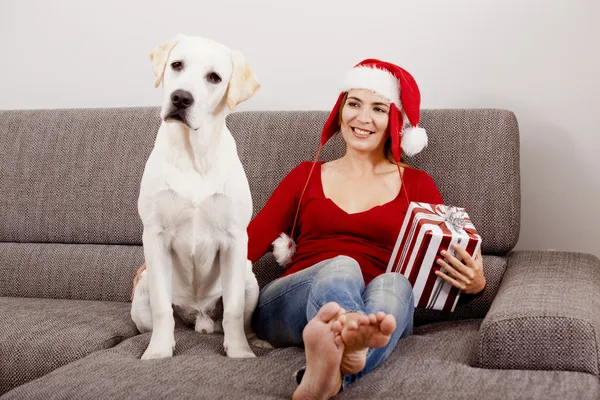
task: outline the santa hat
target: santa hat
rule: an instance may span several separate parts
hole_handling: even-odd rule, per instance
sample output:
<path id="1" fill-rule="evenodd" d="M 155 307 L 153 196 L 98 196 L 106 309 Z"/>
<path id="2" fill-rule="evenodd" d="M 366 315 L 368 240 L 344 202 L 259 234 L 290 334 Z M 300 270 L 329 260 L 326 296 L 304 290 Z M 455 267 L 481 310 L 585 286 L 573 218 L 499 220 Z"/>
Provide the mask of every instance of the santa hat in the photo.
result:
<path id="1" fill-rule="evenodd" d="M 400 163 L 402 150 L 408 157 L 417 154 L 427 146 L 427 134 L 423 128 L 417 127 L 420 116 L 420 92 L 415 80 L 407 71 L 394 64 L 374 59 L 366 59 L 358 64 L 346 74 L 340 94 L 322 130 L 321 141 L 314 162 L 299 200 L 293 225 L 291 237 L 283 232 L 273 243 L 273 253 L 278 263 L 283 266 L 287 265 L 291 260 L 296 248 L 293 238 L 301 200 L 321 150 L 327 142 L 340 128 L 340 109 L 346 93 L 352 89 L 365 89 L 373 91 L 390 101 L 390 107 L 388 128 L 391 136 L 391 151 L 396 162 Z M 398 170 L 402 181 L 402 174 L 398 163 Z M 402 183 L 405 196 L 407 191 Z"/>

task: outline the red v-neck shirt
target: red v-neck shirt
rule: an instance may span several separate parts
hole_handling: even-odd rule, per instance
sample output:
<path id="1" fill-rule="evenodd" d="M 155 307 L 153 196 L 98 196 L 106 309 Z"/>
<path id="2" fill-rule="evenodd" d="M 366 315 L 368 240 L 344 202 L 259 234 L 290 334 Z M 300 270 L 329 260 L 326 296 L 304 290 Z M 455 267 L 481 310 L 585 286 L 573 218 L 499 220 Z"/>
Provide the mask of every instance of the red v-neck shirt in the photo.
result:
<path id="1" fill-rule="evenodd" d="M 317 162 L 302 200 L 296 228 L 296 251 L 283 276 L 308 268 L 321 261 L 341 255 L 349 256 L 359 263 L 366 284 L 385 271 L 408 207 L 405 197 L 401 192 L 391 201 L 362 212 L 349 214 L 324 195 L 321 177 L 321 167 L 324 162 Z M 270 250 L 272 242 L 282 233 L 290 235 L 298 202 L 310 170 L 312 163 L 305 161 L 296 167 L 282 180 L 265 205 L 248 226 L 249 245 L 248 258 L 254 263 Z M 411 168 L 404 168 L 403 180 L 409 200 L 434 204 L 442 204 L 443 200 L 432 178 L 425 172 Z"/>

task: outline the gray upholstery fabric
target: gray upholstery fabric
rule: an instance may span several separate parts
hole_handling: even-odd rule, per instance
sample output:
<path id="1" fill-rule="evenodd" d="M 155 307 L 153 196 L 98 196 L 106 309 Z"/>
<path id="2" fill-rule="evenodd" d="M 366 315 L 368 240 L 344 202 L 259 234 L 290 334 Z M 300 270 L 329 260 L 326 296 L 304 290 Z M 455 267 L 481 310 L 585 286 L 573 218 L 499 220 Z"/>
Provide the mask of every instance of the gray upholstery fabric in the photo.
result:
<path id="1" fill-rule="evenodd" d="M 581 371 L 599 375 L 600 309 L 600 261 L 596 256 L 571 253 L 545 252 L 517 252 L 511 254 L 505 274 L 496 297 L 481 327 L 478 356 L 478 365 L 488 368 L 557 370 Z"/>
<path id="2" fill-rule="evenodd" d="M 0 243 L 0 296 L 117 301 L 128 301 L 131 291 L 132 280 L 136 270 L 143 262 L 142 246 L 100 245 L 38 243 Z M 493 256 L 484 256 L 485 273 L 488 285 L 483 295 L 479 297 L 463 296 L 453 313 L 418 309 L 415 315 L 415 325 L 439 321 L 456 319 L 483 318 L 488 310 L 500 284 L 506 264 L 505 258 Z M 260 287 L 281 275 L 283 268 L 279 266 L 269 254 L 254 266 Z"/>
<path id="3" fill-rule="evenodd" d="M 123 108 L 117 109 L 21 110 L 15 111 L 0 111 L 0 197 L 0 241 L 123 244 L 141 244 L 142 227 L 137 212 L 137 199 L 143 167 L 150 152 L 159 124 L 158 108 Z"/>
<path id="4" fill-rule="evenodd" d="M 517 244 L 520 228 L 520 148 L 518 124 L 515 115 L 509 111 L 492 109 L 464 110 L 423 110 L 421 124 L 428 129 L 430 143 L 427 150 L 408 161 L 416 167 L 425 170 L 430 174 L 437 184 L 446 204 L 450 204 L 465 207 L 483 240 L 482 249 L 485 254 L 504 254 L 509 251 Z"/>
<path id="5" fill-rule="evenodd" d="M 0 243 L 0 296 L 117 301 L 129 301 L 133 278 L 137 269 L 143 262 L 142 246 L 97 245 L 45 243 Z"/>
<path id="6" fill-rule="evenodd" d="M 428 172 L 436 182 L 446 203 L 465 207 L 483 239 L 483 253 L 488 254 L 504 254 L 513 248 L 518 238 L 520 226 L 519 133 L 516 118 L 512 112 L 500 110 L 423 110 L 421 121 L 429 136 L 429 146 L 424 152 L 408 160 L 409 164 Z M 229 116 L 228 125 L 236 138 L 240 155 L 246 169 L 253 195 L 255 211 L 262 207 L 275 187 L 287 173 L 302 160 L 313 160 L 319 143 L 321 129 L 327 117 L 327 112 L 286 111 L 282 112 L 239 112 Z M 325 147 L 320 159 L 328 160 L 343 154 L 344 148 L 342 139 L 337 134 Z"/>
<path id="7" fill-rule="evenodd" d="M 485 317 L 497 293 L 506 268 L 507 261 L 506 257 L 490 256 L 483 256 L 484 264 L 484 274 L 486 278 L 487 285 L 483 293 L 477 296 L 461 295 L 454 312 L 447 312 L 435 310 L 419 309 L 415 309 L 414 320 L 414 325 L 421 325 L 441 321 L 480 318 Z"/>
<path id="8" fill-rule="evenodd" d="M 292 373 L 304 364 L 302 348 L 291 348 L 270 350 L 256 349 L 257 359 L 237 360 L 224 357 L 221 335 L 201 335 L 187 329 L 178 329 L 176 335 L 177 344 L 174 358 L 145 362 L 139 359 L 149 341 L 149 334 L 139 335 L 123 342 L 112 349 L 98 352 L 7 393 L 2 399 L 97 399 L 160 399 L 164 398 L 233 399 L 289 399 L 296 386 Z M 339 399 L 392 398 L 423 399 L 458 398 L 515 399 L 593 399 L 600 395 L 598 379 L 589 374 L 569 372 L 527 371 L 490 371 L 478 369 L 471 366 L 476 354 L 477 332 L 480 321 L 443 322 L 416 329 L 413 336 L 402 340 L 390 357 L 381 367 L 366 375 L 339 395 Z"/>
<path id="9" fill-rule="evenodd" d="M 304 364 L 303 350 L 296 348 L 271 350 L 257 349 L 258 359 L 232 360 L 224 356 L 221 335 L 200 335 L 178 324 L 175 358 L 145 362 L 139 361 L 151 334 L 138 335 L 129 315 L 132 276 L 143 260 L 141 245 L 142 228 L 136 206 L 140 179 L 159 125 L 158 107 L 118 109 L 0 111 L 0 297 L 0 336 L 0 393 L 28 381 L 2 397 L 7 399 L 40 398 L 289 398 L 296 385 L 291 373 Z M 583 399 L 600 397 L 598 342 L 600 338 L 600 261 L 589 255 L 517 252 L 505 257 L 518 240 L 520 213 L 518 126 L 514 114 L 501 110 L 423 110 L 421 121 L 429 135 L 429 149 L 406 161 L 414 167 L 425 170 L 434 178 L 446 203 L 465 207 L 482 236 L 488 287 L 482 297 L 464 297 L 454 314 L 416 310 L 414 335 L 402 341 L 387 362 L 341 394 L 338 398 L 481 398 L 530 398 Z M 248 176 L 257 213 L 284 175 L 302 160 L 313 160 L 327 113 L 323 111 L 239 112 L 227 118 Z M 269 253 L 254 266 L 261 287 L 284 272 Z M 336 136 L 324 149 L 321 160 L 331 159 L 343 153 L 342 139 Z"/>
<path id="10" fill-rule="evenodd" d="M 0 241 L 123 244 L 141 244 L 141 224 L 137 215 L 136 202 L 142 172 L 159 126 L 158 107 L 142 108 L 0 111 L 0 170 L 2 195 L 0 199 Z M 421 122 L 428 131 L 430 139 L 429 149 L 408 162 L 429 172 L 436 181 L 447 203 L 465 207 L 484 239 L 483 253 L 505 253 L 513 247 L 518 237 L 520 211 L 519 204 L 518 131 L 515 116 L 511 112 L 498 110 L 424 110 Z M 257 212 L 286 173 L 301 161 L 314 158 L 326 112 L 298 111 L 275 112 L 244 112 L 231 114 L 226 121 L 238 143 L 238 150 L 247 172 Z M 324 149 L 323 161 L 343 153 L 342 142 L 338 136 Z M 502 193 L 502 197 L 489 196 L 490 193 Z"/>
<path id="11" fill-rule="evenodd" d="M 480 369 L 473 366 L 476 350 L 478 321 L 434 323 L 417 329 L 412 337 L 407 338 L 402 345 L 397 348 L 379 370 L 363 377 L 353 390 L 339 396 L 340 399 L 494 399 L 500 400 L 513 399 L 596 399 L 600 394 L 600 382 L 592 375 L 583 373 L 548 371 L 498 370 L 493 371 Z"/>
<path id="12" fill-rule="evenodd" d="M 256 262 L 253 266 L 253 270 L 255 273 L 258 283 L 261 288 L 268 283 L 282 275 L 285 270 L 285 268 L 279 265 L 276 261 L 272 253 L 270 251 L 261 259 Z"/>
<path id="13" fill-rule="evenodd" d="M 43 375 L 53 370 L 83 357 L 95 351 L 110 348 L 125 339 L 136 335 L 138 332 L 129 315 L 130 305 L 125 303 L 16 298 L 0 297 L 0 394 Z"/>

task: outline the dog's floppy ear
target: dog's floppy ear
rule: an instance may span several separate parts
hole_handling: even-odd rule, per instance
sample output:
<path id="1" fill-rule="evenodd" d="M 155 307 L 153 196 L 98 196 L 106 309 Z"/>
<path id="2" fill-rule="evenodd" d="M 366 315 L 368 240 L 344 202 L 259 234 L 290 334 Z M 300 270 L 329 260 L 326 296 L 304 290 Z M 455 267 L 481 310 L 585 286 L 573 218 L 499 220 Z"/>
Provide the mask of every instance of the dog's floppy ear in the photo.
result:
<path id="1" fill-rule="evenodd" d="M 238 51 L 232 51 L 233 72 L 230 80 L 227 95 L 227 103 L 230 109 L 233 111 L 237 105 L 253 96 L 260 87 L 260 85 L 242 53 Z"/>
<path id="2" fill-rule="evenodd" d="M 159 86 L 164 74 L 166 63 L 169 57 L 171 51 L 176 44 L 180 42 L 184 35 L 178 35 L 166 42 L 160 45 L 150 54 L 150 58 L 152 65 L 153 71 L 156 77 L 155 88 Z"/>

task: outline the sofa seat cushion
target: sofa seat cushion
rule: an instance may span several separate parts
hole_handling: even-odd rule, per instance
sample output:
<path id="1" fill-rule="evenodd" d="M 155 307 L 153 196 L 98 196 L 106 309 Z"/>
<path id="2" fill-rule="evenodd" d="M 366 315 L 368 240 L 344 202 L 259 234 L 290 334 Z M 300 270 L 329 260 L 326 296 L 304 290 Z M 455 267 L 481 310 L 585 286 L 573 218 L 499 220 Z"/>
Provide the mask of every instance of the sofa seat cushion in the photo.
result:
<path id="1" fill-rule="evenodd" d="M 505 369 L 484 369 L 475 367 L 480 320 L 445 322 L 422 326 L 415 330 L 415 334 L 404 341 L 404 345 L 398 347 L 378 372 L 365 375 L 350 396 L 341 398 L 364 398 L 447 399 L 495 399 L 499 400 L 514 399 L 600 399 L 600 382 L 593 374 L 578 372 Z"/>
<path id="2" fill-rule="evenodd" d="M 95 351 L 110 348 L 124 340 L 139 333 L 129 315 L 130 303 L 111 302 L 0 297 L 0 394 L 17 386 L 42 376 L 55 369 L 84 357 Z"/>
<path id="3" fill-rule="evenodd" d="M 222 398 L 267 399 L 289 399 L 296 386 L 293 373 L 304 364 L 303 350 L 299 348 L 267 349 L 254 348 L 258 358 L 238 360 L 226 358 L 222 344 L 223 336 L 218 334 L 202 335 L 184 327 L 176 330 L 176 346 L 174 357 L 169 359 L 144 361 L 140 358 L 150 339 L 150 333 L 128 339 L 111 349 L 100 351 L 9 392 L 3 399 L 44 399 L 50 397 L 57 399 L 77 398 L 82 399 L 103 398 L 108 399 L 187 398 L 210 399 Z M 590 374 L 570 372 L 486 370 L 470 367 L 475 358 L 478 330 L 481 320 L 471 320 L 438 323 L 417 328 L 412 336 L 403 340 L 385 363 L 377 369 L 366 375 L 339 395 L 339 399 L 393 398 L 429 399 L 436 398 L 480 398 L 482 394 L 491 399 L 522 398 L 593 398 L 600 393 L 598 380 Z"/>

